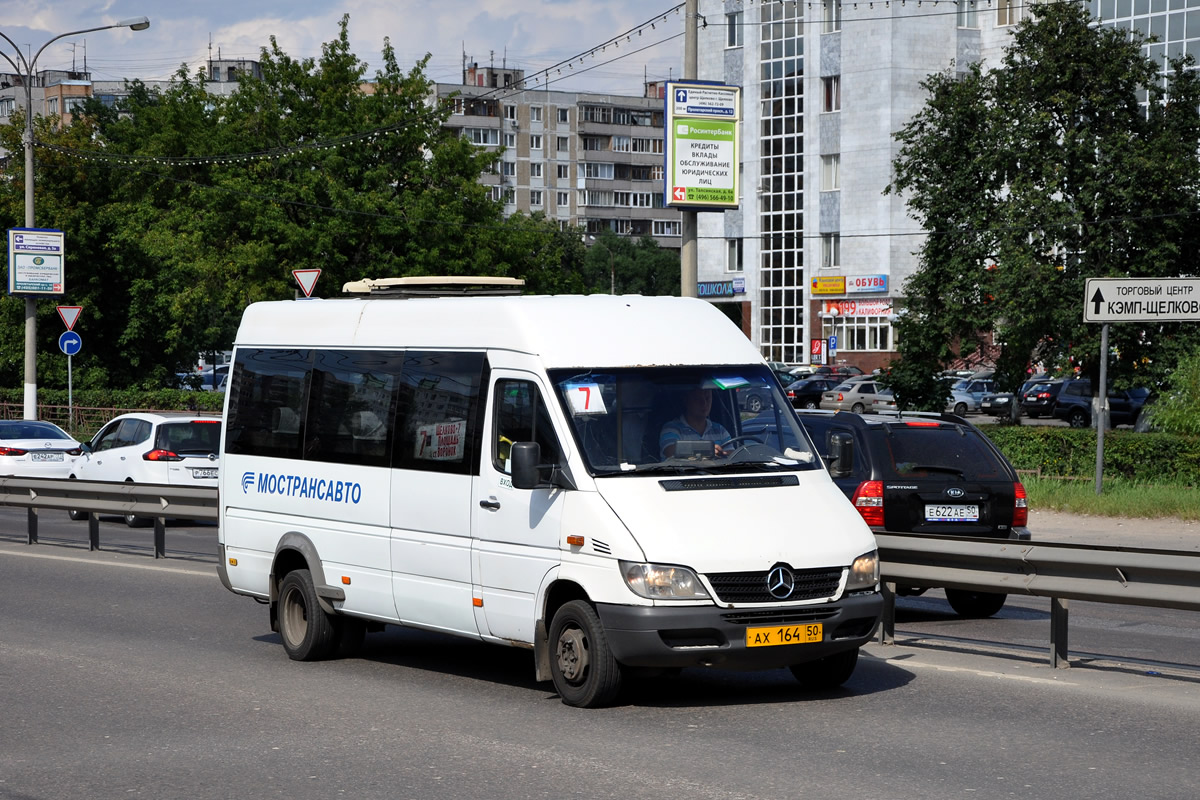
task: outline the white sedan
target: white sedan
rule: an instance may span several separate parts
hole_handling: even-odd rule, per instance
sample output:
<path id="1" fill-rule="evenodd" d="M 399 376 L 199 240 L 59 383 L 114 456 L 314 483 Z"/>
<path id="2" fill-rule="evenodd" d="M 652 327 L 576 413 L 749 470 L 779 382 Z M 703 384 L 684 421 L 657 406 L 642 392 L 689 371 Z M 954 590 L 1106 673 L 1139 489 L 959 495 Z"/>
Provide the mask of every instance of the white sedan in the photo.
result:
<path id="1" fill-rule="evenodd" d="M 65 431 L 53 423 L 33 420 L 0 420 L 0 475 L 7 476 L 37 478 L 67 478 L 70 474 L 76 459 L 81 453 L 80 444 Z"/>

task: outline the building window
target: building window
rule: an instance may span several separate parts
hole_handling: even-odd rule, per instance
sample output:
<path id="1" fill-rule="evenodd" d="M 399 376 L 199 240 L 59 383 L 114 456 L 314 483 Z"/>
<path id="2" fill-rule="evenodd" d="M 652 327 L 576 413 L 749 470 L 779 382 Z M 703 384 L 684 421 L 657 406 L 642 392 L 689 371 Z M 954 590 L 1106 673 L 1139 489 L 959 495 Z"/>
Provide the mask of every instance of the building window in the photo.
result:
<path id="1" fill-rule="evenodd" d="M 660 237 L 677 237 L 681 236 L 681 225 L 680 221 L 663 220 L 653 220 L 653 235 Z"/>
<path id="2" fill-rule="evenodd" d="M 823 103 L 822 108 L 822 112 L 832 112 L 840 110 L 840 76 L 831 76 L 820 79 L 822 80 Z"/>
<path id="3" fill-rule="evenodd" d="M 584 177 L 590 179 L 603 179 L 610 180 L 614 178 L 614 165 L 611 163 L 595 162 L 584 162 Z"/>
<path id="4" fill-rule="evenodd" d="M 569 164 L 558 164 L 556 166 L 558 179 L 569 179 Z"/>
<path id="5" fill-rule="evenodd" d="M 727 47 L 741 47 L 744 45 L 743 12 L 738 10 L 737 12 L 726 14 L 727 26 L 728 26 Z"/>
<path id="6" fill-rule="evenodd" d="M 664 152 L 664 143 L 662 139 L 633 138 L 632 143 L 632 152 L 660 154 Z"/>
<path id="7" fill-rule="evenodd" d="M 559 152 L 566 152 L 569 148 L 569 137 L 559 136 L 556 139 L 556 150 Z"/>
<path id="8" fill-rule="evenodd" d="M 48 99 L 48 114 L 58 114 L 59 101 L 57 97 Z"/>
<path id="9" fill-rule="evenodd" d="M 543 178 L 543 163 L 530 163 L 530 178 Z"/>
<path id="10" fill-rule="evenodd" d="M 505 161 L 501 163 L 502 171 L 502 175 L 505 177 L 515 177 L 516 171 L 516 166 L 515 162 Z"/>
<path id="11" fill-rule="evenodd" d="M 570 203 L 570 192 L 566 191 L 556 191 L 557 205 L 558 207 L 563 208 L 568 207 Z"/>
<path id="12" fill-rule="evenodd" d="M 539 134 L 530 135 L 530 150 L 541 150 L 543 146 L 543 137 Z"/>
<path id="13" fill-rule="evenodd" d="M 1022 18 L 1024 4 L 1022 0 L 997 0 L 997 26 L 1008 26 L 1018 24 Z"/>
<path id="14" fill-rule="evenodd" d="M 514 149 L 517 145 L 517 141 L 516 134 L 510 133 L 503 133 L 503 143 L 505 148 Z"/>
<path id="15" fill-rule="evenodd" d="M 615 191 L 613 194 L 613 202 L 615 206 L 622 207 L 629 207 L 631 204 L 631 192 L 625 191 Z"/>
<path id="16" fill-rule="evenodd" d="M 729 239 L 727 242 L 727 255 L 726 270 L 730 272 L 744 272 L 743 251 L 743 243 L 741 239 Z"/>
<path id="17" fill-rule="evenodd" d="M 606 123 L 611 124 L 613 120 L 613 110 L 611 106 L 584 106 L 583 111 L 583 117 L 584 121 L 589 122 Z"/>
<path id="18" fill-rule="evenodd" d="M 822 234 L 821 239 L 821 269 L 834 269 L 840 267 L 840 234 Z"/>
<path id="19" fill-rule="evenodd" d="M 835 334 L 838 338 L 838 351 L 891 351 L 895 349 L 896 339 L 890 323 L 886 316 L 867 316 L 836 317 L 825 320 L 822 333 L 826 339 Z"/>
<path id="20" fill-rule="evenodd" d="M 631 204 L 634 207 L 649 208 L 653 207 L 653 194 L 648 192 L 644 193 L 634 192 L 636 193 L 632 193 Z"/>
<path id="21" fill-rule="evenodd" d="M 569 108 L 557 108 L 557 119 L 560 124 L 568 124 L 569 120 Z"/>
<path id="22" fill-rule="evenodd" d="M 543 192 L 539 190 L 530 190 L 530 203 L 531 207 L 541 207 L 543 204 Z"/>
<path id="23" fill-rule="evenodd" d="M 977 14 L 976 0 L 959 0 L 957 12 L 957 21 L 958 27 L 975 29 L 979 27 L 978 23 Z"/>
<path id="24" fill-rule="evenodd" d="M 492 128 L 465 128 L 462 135 L 469 140 L 472 144 L 483 146 L 494 145 L 498 145 L 500 140 L 498 129 Z"/>
<path id="25" fill-rule="evenodd" d="M 504 107 L 504 113 L 505 119 L 510 120 L 517 120 L 517 107 L 513 105 L 508 105 Z"/>
<path id="26" fill-rule="evenodd" d="M 542 106 L 530 106 L 530 118 L 531 122 L 543 122 L 542 113 Z"/>
<path id="27" fill-rule="evenodd" d="M 612 137 L 612 145 L 611 149 L 615 152 L 631 152 L 632 144 L 632 138 L 628 136 L 613 135 Z"/>
<path id="28" fill-rule="evenodd" d="M 840 154 L 821 155 L 821 189 L 824 191 L 840 190 Z"/>
<path id="29" fill-rule="evenodd" d="M 582 136 L 583 149 L 586 151 L 604 151 L 609 149 L 608 144 L 609 141 L 607 137 L 591 136 Z"/>
<path id="30" fill-rule="evenodd" d="M 822 33 L 829 33 L 841 31 L 842 17 L 842 6 L 840 0 L 826 0 L 822 4 Z"/>

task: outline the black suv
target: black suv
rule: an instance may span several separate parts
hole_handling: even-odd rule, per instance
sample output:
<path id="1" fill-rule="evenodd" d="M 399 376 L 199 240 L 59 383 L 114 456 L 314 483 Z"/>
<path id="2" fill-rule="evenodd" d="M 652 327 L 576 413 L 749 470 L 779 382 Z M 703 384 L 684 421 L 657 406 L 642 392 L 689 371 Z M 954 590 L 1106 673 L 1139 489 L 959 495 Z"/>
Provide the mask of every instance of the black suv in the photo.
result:
<path id="1" fill-rule="evenodd" d="M 1046 380 L 1029 385 L 1023 385 L 1018 396 L 1018 401 L 1022 412 L 1031 418 L 1037 418 L 1043 415 L 1048 416 L 1052 414 L 1057 397 L 1063 386 L 1064 381 L 1056 379 L 1054 380 Z"/>
<path id="2" fill-rule="evenodd" d="M 980 430 L 961 417 L 949 413 L 862 414 L 800 410 L 796 412 L 827 465 L 834 480 L 873 529 L 893 533 L 912 533 L 1029 540 L 1026 493 L 1011 464 Z M 988 617 L 1000 611 L 1007 595 L 946 588 L 946 595 L 953 609 L 964 617 Z M 927 587 L 897 587 L 897 594 L 921 594 Z"/>
<path id="3" fill-rule="evenodd" d="M 1067 421 L 1071 427 L 1077 428 L 1090 427 L 1094 392 L 1090 379 L 1071 379 L 1062 381 L 1062 386 L 1057 396 L 1052 413 L 1055 418 Z M 1126 425 L 1134 425 L 1141 410 L 1147 401 L 1150 393 L 1147 389 L 1135 388 L 1127 391 L 1110 389 L 1108 395 L 1111 426 Z"/>

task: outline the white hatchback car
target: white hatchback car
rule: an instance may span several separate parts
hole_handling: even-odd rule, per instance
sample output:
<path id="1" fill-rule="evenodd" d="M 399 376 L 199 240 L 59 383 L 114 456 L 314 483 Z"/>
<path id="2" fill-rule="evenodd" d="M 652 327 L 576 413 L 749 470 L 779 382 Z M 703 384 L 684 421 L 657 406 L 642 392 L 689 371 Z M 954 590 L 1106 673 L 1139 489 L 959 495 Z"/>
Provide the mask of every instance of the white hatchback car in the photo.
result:
<path id="1" fill-rule="evenodd" d="M 67 478 L 70 474 L 77 456 L 81 453 L 81 445 L 65 431 L 53 423 L 34 420 L 0 420 L 0 475 L 30 478 Z"/>
<path id="2" fill-rule="evenodd" d="M 105 425 L 90 441 L 82 446 L 83 454 L 76 460 L 70 477 L 84 480 L 216 487 L 219 470 L 218 457 L 222 427 L 220 417 L 186 414 L 136 412 L 118 416 Z M 152 520 L 127 514 L 124 521 L 132 527 L 150 525 Z M 70 511 L 71 519 L 86 519 L 87 512 Z"/>

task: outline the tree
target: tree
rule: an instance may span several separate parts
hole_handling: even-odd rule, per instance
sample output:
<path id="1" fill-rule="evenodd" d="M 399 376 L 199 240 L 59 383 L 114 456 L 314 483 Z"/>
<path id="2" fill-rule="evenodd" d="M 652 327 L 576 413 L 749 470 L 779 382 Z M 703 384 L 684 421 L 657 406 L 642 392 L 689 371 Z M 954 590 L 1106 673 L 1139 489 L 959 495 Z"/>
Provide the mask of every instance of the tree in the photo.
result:
<path id="1" fill-rule="evenodd" d="M 906 284 L 907 310 L 897 323 L 900 357 L 890 380 L 905 407 L 941 408 L 933 375 L 955 358 L 978 351 L 994 330 L 998 344 L 997 379 L 1004 389 L 1016 389 L 1032 359 L 1055 369 L 1096 377 L 1099 361 L 1099 327 L 1082 323 L 1083 284 L 1088 277 L 1139 277 L 1177 276 L 1192 271 L 1190 255 L 1200 243 L 1200 159 L 1200 81 L 1189 57 L 1172 61 L 1166 79 L 1142 53 L 1139 34 L 1096 26 L 1084 6 L 1073 2 L 1033 5 L 1031 16 L 1018 25 L 998 67 L 987 71 L 977 64 L 932 76 L 922 84 L 929 95 L 927 106 L 896 134 L 901 146 L 888 192 L 903 193 L 912 214 L 928 232 L 915 273 Z M 1181 324 L 1112 327 L 1109 371 L 1118 385 L 1159 382 L 1180 355 L 1200 341 L 1199 333 Z"/>

